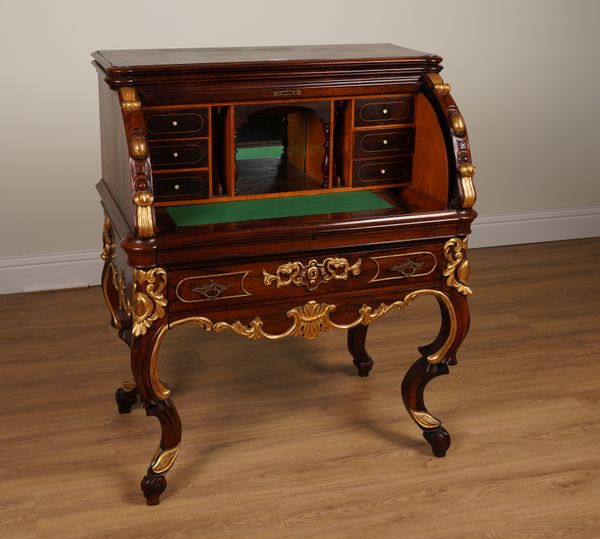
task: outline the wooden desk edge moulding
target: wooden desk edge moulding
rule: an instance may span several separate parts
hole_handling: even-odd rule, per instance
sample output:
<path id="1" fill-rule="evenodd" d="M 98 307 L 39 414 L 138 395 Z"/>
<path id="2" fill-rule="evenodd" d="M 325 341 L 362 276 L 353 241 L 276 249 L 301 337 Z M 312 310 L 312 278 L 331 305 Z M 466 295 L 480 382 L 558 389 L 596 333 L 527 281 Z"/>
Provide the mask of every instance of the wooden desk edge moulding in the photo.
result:
<path id="1" fill-rule="evenodd" d="M 97 186 L 104 207 L 102 289 L 114 329 L 130 349 L 132 380 L 125 381 L 115 394 L 119 413 L 128 413 L 138 401 L 160 424 L 162 438 L 140 485 L 148 505 L 157 505 L 180 448 L 182 426 L 169 389 L 159 376 L 159 348 L 169 329 L 188 323 L 216 333 L 230 332 L 250 340 L 300 337 L 311 340 L 332 329 L 347 330 L 347 347 L 360 376 L 367 377 L 374 363 L 365 346 L 369 324 L 390 312 L 403 310 L 422 296 L 434 296 L 441 311 L 441 327 L 431 343 L 419 348 L 420 356 L 405 375 L 401 387 L 403 403 L 437 457 L 445 456 L 451 437 L 424 404 L 424 389 L 432 379 L 448 373 L 469 327 L 467 237 L 476 214 L 471 155 L 465 123 L 441 75 L 441 57 L 390 45 L 373 45 L 126 51 L 98 51 L 92 55 L 99 75 L 102 177 Z"/>

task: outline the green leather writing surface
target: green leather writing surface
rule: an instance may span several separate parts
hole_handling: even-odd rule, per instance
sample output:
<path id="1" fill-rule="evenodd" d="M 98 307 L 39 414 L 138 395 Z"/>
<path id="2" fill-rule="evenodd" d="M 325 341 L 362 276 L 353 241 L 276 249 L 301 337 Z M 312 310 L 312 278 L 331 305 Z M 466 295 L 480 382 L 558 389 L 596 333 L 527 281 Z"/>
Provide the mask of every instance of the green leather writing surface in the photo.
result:
<path id="1" fill-rule="evenodd" d="M 167 207 L 168 212 L 176 225 L 180 227 L 276 218 L 375 210 L 391 208 L 392 205 L 372 192 L 366 191 L 360 191 L 293 196 L 273 198 L 189 205 Z"/>

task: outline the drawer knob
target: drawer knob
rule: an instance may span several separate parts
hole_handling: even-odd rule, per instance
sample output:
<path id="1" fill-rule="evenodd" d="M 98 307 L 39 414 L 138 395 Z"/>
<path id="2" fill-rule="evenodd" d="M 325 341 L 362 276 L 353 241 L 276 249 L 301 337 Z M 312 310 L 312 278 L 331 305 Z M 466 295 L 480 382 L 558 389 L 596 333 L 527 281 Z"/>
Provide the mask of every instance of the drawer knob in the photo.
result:
<path id="1" fill-rule="evenodd" d="M 388 140 L 387 139 L 383 139 L 382 143 L 384 144 L 382 145 L 386 145 L 388 144 Z"/>
<path id="2" fill-rule="evenodd" d="M 179 190 L 180 188 L 179 184 L 175 184 L 174 186 L 174 190 Z"/>
<path id="3" fill-rule="evenodd" d="M 390 112 L 389 111 L 387 108 L 383 108 L 382 110 L 382 114 L 385 115 L 386 115 Z"/>
<path id="4" fill-rule="evenodd" d="M 175 120 L 172 121 L 172 126 L 176 127 L 178 124 L 179 123 Z"/>
<path id="5" fill-rule="evenodd" d="M 179 156 L 178 152 L 173 152 L 173 157 L 176 158 Z"/>
<path id="6" fill-rule="evenodd" d="M 380 172 L 383 176 L 384 175 L 386 174 L 386 169 L 381 169 Z"/>

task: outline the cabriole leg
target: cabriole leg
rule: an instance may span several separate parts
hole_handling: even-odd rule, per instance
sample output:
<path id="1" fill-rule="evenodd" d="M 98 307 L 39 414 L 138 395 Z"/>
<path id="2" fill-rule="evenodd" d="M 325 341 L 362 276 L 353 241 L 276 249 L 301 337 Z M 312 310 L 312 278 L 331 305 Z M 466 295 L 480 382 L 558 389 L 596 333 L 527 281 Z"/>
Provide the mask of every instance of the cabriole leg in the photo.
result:
<path id="1" fill-rule="evenodd" d="M 132 344 L 131 355 L 132 369 L 139 392 L 142 404 L 148 416 L 154 416 L 158 418 L 161 428 L 161 436 L 160 443 L 152 459 L 146 474 L 141 483 L 141 488 L 148 505 L 157 505 L 159 500 L 167 485 L 166 475 L 173 465 L 179 450 L 182 430 L 181 421 L 173 401 L 169 397 L 170 391 L 162 385 L 158 374 L 157 365 L 158 347 L 168 328 L 163 318 L 149 328 L 144 335 L 134 337 Z"/>
<path id="2" fill-rule="evenodd" d="M 373 360 L 366 350 L 365 345 L 368 328 L 370 326 L 360 324 L 348 330 L 347 341 L 348 349 L 353 358 L 353 363 L 357 368 L 360 377 L 367 377 L 373 366 Z"/>
<path id="3" fill-rule="evenodd" d="M 402 383 L 402 393 L 403 401 L 408 412 L 423 432 L 424 437 L 432 447 L 433 454 L 438 457 L 444 457 L 452 441 L 449 434 L 442 426 L 441 421 L 429 413 L 424 402 L 424 393 L 426 385 L 437 376 L 448 374 L 450 365 L 456 364 L 456 353 L 468 330 L 469 324 L 469 315 L 467 298 L 453 289 L 444 291 L 451 303 L 454 316 L 450 314 L 446 305 L 438 296 L 437 299 L 441 309 L 442 321 L 440 332 L 432 343 L 419 349 L 423 356 L 416 361 L 409 369 Z M 435 364 L 428 358 L 435 354 L 448 339 L 452 339 L 450 345 L 446 350 L 443 357 L 435 357 Z"/>

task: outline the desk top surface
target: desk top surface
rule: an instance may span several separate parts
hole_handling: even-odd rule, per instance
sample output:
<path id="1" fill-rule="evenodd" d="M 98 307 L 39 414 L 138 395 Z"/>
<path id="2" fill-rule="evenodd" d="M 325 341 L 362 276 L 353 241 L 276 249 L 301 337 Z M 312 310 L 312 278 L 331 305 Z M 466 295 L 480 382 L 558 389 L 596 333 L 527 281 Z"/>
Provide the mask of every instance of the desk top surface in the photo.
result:
<path id="1" fill-rule="evenodd" d="M 434 55 L 390 44 L 377 44 L 314 45 L 304 46 L 197 48 L 173 49 L 104 50 L 93 53 L 95 60 L 105 71 L 112 73 L 160 71 L 176 68 L 188 68 L 215 67 L 219 65 L 238 66 L 242 64 L 253 64 L 262 65 L 267 64 L 304 63 L 315 64 L 390 61 L 404 63 L 438 63 L 442 59 Z"/>

